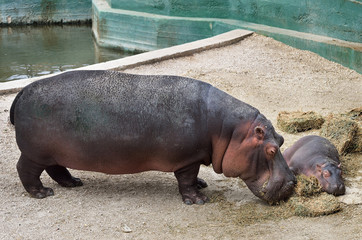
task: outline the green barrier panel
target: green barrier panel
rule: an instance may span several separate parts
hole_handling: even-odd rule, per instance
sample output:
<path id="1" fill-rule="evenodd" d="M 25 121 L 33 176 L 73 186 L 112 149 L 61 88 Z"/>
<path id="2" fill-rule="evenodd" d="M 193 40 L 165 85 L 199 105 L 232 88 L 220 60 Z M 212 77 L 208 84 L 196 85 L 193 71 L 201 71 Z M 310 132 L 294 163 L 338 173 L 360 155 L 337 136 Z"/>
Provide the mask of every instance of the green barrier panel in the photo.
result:
<path id="1" fill-rule="evenodd" d="M 362 6 L 360 2 L 336 0 L 332 1 L 318 0 L 313 1 L 309 0 L 297 2 L 282 0 L 269 1 L 265 0 L 254 1 L 234 0 L 198 0 L 141 0 L 130 1 L 122 0 L 93 0 L 93 33 L 97 41 L 101 46 L 125 49 L 131 51 L 148 51 L 180 44 L 213 36 L 231 30 L 239 28 L 251 30 L 264 35 L 269 36 L 294 47 L 312 51 L 326 58 L 356 70 L 361 73 L 361 53 L 362 49 L 361 38 Z"/>
<path id="2" fill-rule="evenodd" d="M 286 0 L 135 0 L 131 1 L 127 0 L 107 0 L 111 8 L 118 9 L 150 13 L 168 16 L 211 18 L 228 19 L 239 20 L 271 26 L 299 31 L 317 34 L 354 42 L 361 42 L 362 23 L 362 1 L 358 0 L 304 0 L 300 1 Z"/>

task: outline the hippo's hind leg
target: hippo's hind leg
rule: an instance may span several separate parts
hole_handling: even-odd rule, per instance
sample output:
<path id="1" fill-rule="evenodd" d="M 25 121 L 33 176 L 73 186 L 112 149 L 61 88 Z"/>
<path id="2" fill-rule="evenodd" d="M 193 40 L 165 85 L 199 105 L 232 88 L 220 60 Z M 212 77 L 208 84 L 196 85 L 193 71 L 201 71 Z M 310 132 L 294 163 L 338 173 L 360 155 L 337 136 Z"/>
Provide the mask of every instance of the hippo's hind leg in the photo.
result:
<path id="1" fill-rule="evenodd" d="M 34 162 L 22 154 L 21 155 L 17 164 L 17 170 L 21 181 L 23 185 L 26 190 L 32 197 L 39 198 L 45 198 L 45 197 L 54 195 L 54 193 L 52 189 L 51 188 L 47 188 L 43 186 L 39 178 L 42 172 L 44 171 L 45 167 L 41 165 Z"/>
<path id="2" fill-rule="evenodd" d="M 78 178 L 73 177 L 70 173 L 65 167 L 57 165 L 52 165 L 54 166 L 50 166 L 45 169 L 49 176 L 59 184 L 64 187 L 74 187 L 81 186 L 83 185 L 82 181 Z"/>
<path id="3" fill-rule="evenodd" d="M 176 171 L 174 173 L 178 181 L 179 189 L 179 191 L 182 196 L 183 202 L 189 205 L 190 205 L 194 203 L 199 204 L 203 204 L 208 201 L 208 199 L 204 194 L 199 191 L 200 188 L 203 188 L 207 186 L 206 182 L 203 180 L 197 177 L 199 171 L 200 165 L 200 163 L 196 163 L 191 165 L 190 165 Z"/>

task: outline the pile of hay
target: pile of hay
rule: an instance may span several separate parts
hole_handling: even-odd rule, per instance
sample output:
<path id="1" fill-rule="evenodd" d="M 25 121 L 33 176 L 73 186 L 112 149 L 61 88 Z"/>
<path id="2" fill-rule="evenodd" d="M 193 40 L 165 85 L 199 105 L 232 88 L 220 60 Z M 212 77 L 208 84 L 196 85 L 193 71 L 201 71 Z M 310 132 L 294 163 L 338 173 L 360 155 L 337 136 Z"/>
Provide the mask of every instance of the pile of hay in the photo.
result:
<path id="1" fill-rule="evenodd" d="M 356 121 L 357 125 L 358 128 L 355 136 L 353 141 L 354 141 L 355 148 L 352 150 L 355 152 L 362 152 L 362 107 L 358 108 L 357 108 L 350 111 L 349 114 L 350 119 Z"/>
<path id="2" fill-rule="evenodd" d="M 290 205 L 294 211 L 295 215 L 300 216 L 304 216 L 313 217 L 332 214 L 339 211 L 341 209 L 340 204 L 333 195 L 324 192 L 319 195 L 310 198 L 302 197 L 292 197 L 289 201 Z"/>
<path id="3" fill-rule="evenodd" d="M 304 175 L 298 175 L 297 178 L 297 184 L 295 189 L 295 193 L 288 201 L 289 207 L 293 210 L 295 215 L 300 216 L 305 216 L 312 217 L 331 214 L 340 211 L 341 207 L 339 202 L 334 195 L 328 194 L 324 192 L 321 192 L 321 187 L 318 181 L 315 177 L 308 177 Z"/>
<path id="4" fill-rule="evenodd" d="M 283 111 L 278 114 L 277 120 L 277 124 L 280 129 L 286 132 L 291 133 L 295 133 L 305 131 L 312 129 L 319 129 L 322 125 L 324 122 L 324 118 L 320 115 L 312 111 L 306 112 L 302 112 L 298 111 L 294 112 L 289 112 Z"/>
<path id="5" fill-rule="evenodd" d="M 306 112 L 297 111 L 295 112 L 288 112 L 284 111 L 279 113 L 277 119 L 277 126 L 283 131 L 290 133 L 294 133 L 301 132 L 313 129 L 321 129 L 320 135 L 328 139 L 337 149 L 340 155 L 344 155 L 351 152 L 362 152 L 362 107 L 360 107 L 343 114 L 331 114 L 324 118 L 319 114 L 312 111 Z"/>
<path id="6" fill-rule="evenodd" d="M 339 153 L 339 154 L 343 155 L 352 152 L 362 152 L 362 108 L 358 108 L 351 111 L 345 114 L 332 114 L 327 117 L 326 120 L 321 129 L 321 136 L 322 136 L 330 140 L 336 147 Z"/>
<path id="7" fill-rule="evenodd" d="M 321 187 L 317 178 L 313 176 L 312 177 L 308 177 L 304 175 L 299 175 L 295 178 L 297 178 L 297 183 L 295 188 L 295 192 L 297 195 L 298 196 L 307 197 L 315 195 L 321 193 L 322 188 Z"/>

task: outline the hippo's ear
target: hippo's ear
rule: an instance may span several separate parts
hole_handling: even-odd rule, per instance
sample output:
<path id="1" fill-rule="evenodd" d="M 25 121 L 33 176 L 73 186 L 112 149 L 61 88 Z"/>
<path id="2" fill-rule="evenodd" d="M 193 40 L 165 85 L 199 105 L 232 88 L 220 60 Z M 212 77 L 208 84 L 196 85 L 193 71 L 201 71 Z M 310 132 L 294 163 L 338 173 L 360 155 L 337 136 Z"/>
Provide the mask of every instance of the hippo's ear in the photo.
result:
<path id="1" fill-rule="evenodd" d="M 318 172 L 322 172 L 322 166 L 319 164 L 316 165 L 316 169 Z"/>
<path id="2" fill-rule="evenodd" d="M 256 136 L 259 140 L 263 140 L 264 138 L 265 133 L 262 127 L 258 126 L 256 128 L 255 126 L 254 132 Z"/>

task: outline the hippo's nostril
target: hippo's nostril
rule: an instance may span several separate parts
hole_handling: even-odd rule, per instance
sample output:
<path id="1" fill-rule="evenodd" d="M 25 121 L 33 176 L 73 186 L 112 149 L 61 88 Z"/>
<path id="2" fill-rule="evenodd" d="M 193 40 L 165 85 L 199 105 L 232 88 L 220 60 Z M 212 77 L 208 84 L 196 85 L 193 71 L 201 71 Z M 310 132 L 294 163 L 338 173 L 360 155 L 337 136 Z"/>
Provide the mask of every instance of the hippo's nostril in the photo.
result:
<path id="1" fill-rule="evenodd" d="M 297 182 L 297 180 L 294 174 L 293 173 L 291 180 L 287 183 L 289 184 L 293 183 L 291 184 L 296 184 Z"/>
<path id="2" fill-rule="evenodd" d="M 294 180 L 290 181 L 286 184 L 288 187 L 292 187 L 297 183 L 296 179 L 292 179 Z"/>
<path id="3" fill-rule="evenodd" d="M 283 189 L 284 191 L 284 197 L 287 198 L 292 194 L 296 183 L 295 181 L 290 181 L 288 182 L 287 182 Z"/>
<path id="4" fill-rule="evenodd" d="M 343 195 L 344 194 L 346 190 L 344 184 L 341 184 L 339 187 L 339 191 L 340 195 Z"/>

